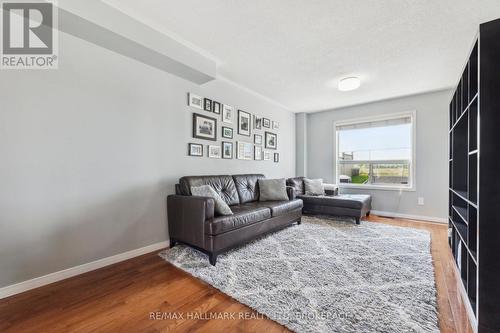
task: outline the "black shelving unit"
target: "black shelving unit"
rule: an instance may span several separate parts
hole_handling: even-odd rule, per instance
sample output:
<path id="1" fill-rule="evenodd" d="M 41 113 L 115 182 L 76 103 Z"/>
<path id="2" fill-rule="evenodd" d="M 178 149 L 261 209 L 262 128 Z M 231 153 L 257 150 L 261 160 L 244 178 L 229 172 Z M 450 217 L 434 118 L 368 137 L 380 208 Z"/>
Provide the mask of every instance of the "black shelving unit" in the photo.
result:
<path id="1" fill-rule="evenodd" d="M 500 19 L 479 25 L 479 32 L 450 104 L 449 115 L 450 122 L 449 139 L 449 242 L 463 286 L 464 299 L 468 305 L 472 324 L 475 330 L 480 333 L 500 332 L 500 217 L 500 148 Z"/>

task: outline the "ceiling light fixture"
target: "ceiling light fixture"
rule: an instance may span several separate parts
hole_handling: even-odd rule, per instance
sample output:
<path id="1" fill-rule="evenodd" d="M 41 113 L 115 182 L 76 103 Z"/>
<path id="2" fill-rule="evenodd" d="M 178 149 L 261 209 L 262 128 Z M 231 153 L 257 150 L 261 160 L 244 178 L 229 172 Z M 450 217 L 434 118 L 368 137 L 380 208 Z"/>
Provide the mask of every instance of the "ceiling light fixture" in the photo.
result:
<path id="1" fill-rule="evenodd" d="M 357 77 L 349 77 L 339 80 L 338 87 L 339 91 L 349 91 L 354 90 L 360 87 L 361 82 L 359 78 Z"/>

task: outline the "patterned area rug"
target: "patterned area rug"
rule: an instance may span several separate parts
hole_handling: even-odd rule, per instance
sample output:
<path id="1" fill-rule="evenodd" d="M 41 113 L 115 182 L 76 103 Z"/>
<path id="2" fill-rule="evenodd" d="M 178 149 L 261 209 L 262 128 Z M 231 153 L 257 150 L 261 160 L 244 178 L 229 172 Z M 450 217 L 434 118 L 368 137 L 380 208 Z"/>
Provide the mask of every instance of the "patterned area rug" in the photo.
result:
<path id="1" fill-rule="evenodd" d="M 183 270 L 199 278 L 244 304 L 297 332 L 439 332 L 436 305 L 436 295 L 433 266 L 430 251 L 430 234 L 426 231 L 366 222 L 356 225 L 351 221 L 329 218 L 303 217 L 303 223 L 262 237 L 248 244 L 219 256 L 216 267 L 209 265 L 207 256 L 186 246 L 178 245 L 159 254 L 162 258 Z"/>

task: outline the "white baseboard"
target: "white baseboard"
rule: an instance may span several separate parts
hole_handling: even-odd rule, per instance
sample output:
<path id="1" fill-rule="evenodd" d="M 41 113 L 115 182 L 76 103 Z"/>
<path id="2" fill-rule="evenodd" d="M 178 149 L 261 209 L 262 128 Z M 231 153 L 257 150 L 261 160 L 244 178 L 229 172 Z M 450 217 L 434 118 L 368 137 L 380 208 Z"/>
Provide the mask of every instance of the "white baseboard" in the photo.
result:
<path id="1" fill-rule="evenodd" d="M 73 267 L 39 277 L 1 288 L 0 289 L 0 299 L 5 298 L 20 293 L 36 288 L 81 274 L 91 271 L 116 263 L 136 257 L 141 255 L 168 247 L 170 241 L 164 241 L 129 251 Z"/>
<path id="2" fill-rule="evenodd" d="M 392 212 L 381 211 L 375 210 L 371 210 L 372 214 L 387 217 L 403 218 L 417 220 L 426 221 L 445 224 L 448 222 L 446 218 L 433 217 L 429 216 L 414 215 L 408 214 L 404 214 Z"/>

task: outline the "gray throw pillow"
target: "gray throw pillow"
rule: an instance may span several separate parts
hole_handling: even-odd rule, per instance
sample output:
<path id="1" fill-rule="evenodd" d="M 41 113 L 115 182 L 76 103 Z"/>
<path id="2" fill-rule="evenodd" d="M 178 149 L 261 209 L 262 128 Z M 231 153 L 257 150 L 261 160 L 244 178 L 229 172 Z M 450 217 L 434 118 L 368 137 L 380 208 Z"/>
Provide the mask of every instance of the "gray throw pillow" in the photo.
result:
<path id="1" fill-rule="evenodd" d="M 222 215 L 233 215 L 233 212 L 227 204 L 213 188 L 209 185 L 201 185 L 203 186 L 191 187 L 191 192 L 193 196 L 210 197 L 214 199 L 214 209 L 217 214 Z"/>
<path id="2" fill-rule="evenodd" d="M 278 201 L 289 200 L 286 189 L 286 181 L 283 177 L 283 179 L 259 179 L 258 182 L 260 194 L 259 201 Z"/>
<path id="3" fill-rule="evenodd" d="M 305 194 L 308 195 L 316 196 L 321 195 L 325 195 L 325 192 L 322 179 L 309 179 L 305 178 L 304 180 Z"/>

